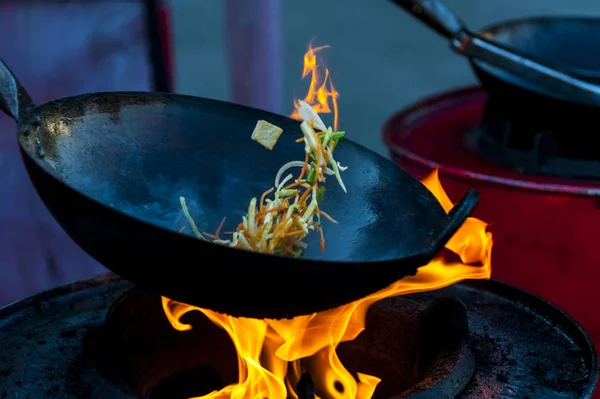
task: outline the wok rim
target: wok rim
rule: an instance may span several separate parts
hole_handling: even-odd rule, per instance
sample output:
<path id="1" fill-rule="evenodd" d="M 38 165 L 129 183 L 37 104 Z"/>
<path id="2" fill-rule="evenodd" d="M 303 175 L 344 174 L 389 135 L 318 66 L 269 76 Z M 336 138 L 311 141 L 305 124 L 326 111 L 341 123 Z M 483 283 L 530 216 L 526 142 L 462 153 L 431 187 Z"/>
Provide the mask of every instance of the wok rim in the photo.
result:
<path id="1" fill-rule="evenodd" d="M 568 15 L 564 16 L 560 15 L 539 15 L 510 18 L 502 21 L 496 22 L 486 25 L 482 28 L 478 29 L 478 33 L 491 33 L 500 29 L 509 27 L 513 27 L 517 25 L 522 25 L 526 23 L 533 23 L 537 24 L 541 22 L 552 21 L 575 21 L 584 22 L 588 21 L 600 23 L 600 16 L 596 17 L 582 14 L 583 15 Z"/>

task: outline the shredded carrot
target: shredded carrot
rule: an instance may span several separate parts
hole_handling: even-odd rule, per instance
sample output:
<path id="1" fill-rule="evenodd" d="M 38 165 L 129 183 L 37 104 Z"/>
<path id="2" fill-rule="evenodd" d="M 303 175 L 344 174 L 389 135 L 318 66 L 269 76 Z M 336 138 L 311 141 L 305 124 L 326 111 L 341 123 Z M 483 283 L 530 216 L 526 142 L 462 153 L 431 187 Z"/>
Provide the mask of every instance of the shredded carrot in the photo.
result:
<path id="1" fill-rule="evenodd" d="M 305 182 L 303 181 L 297 181 L 283 188 L 286 190 L 292 189 L 296 187 L 300 186 Z M 300 180 L 299 178 L 298 180 Z"/>
<path id="2" fill-rule="evenodd" d="M 316 140 L 318 150 L 322 155 L 323 153 L 324 160 L 327 162 L 325 163 L 329 163 L 329 156 L 327 152 L 325 151 L 324 151 L 321 140 Z M 319 165 L 317 166 L 321 166 L 323 165 Z"/>
<path id="3" fill-rule="evenodd" d="M 319 231 L 320 235 L 320 241 L 321 251 L 324 252 L 325 250 L 325 241 L 323 229 L 319 226 L 314 227 Z"/>
<path id="4" fill-rule="evenodd" d="M 316 211 L 321 215 L 323 216 L 330 221 L 334 223 L 338 223 L 332 217 L 323 211 L 319 209 Z"/>
<path id="5" fill-rule="evenodd" d="M 308 196 L 312 191 L 312 187 L 317 183 L 313 183 L 310 187 L 311 188 L 307 188 L 300 198 L 298 202 L 302 204 L 307 201 Z"/>
<path id="6" fill-rule="evenodd" d="M 298 178 L 297 181 L 298 182 L 303 179 L 304 176 L 307 172 L 307 168 L 309 160 L 309 155 L 310 154 L 306 153 L 304 163 L 302 167 L 301 173 Z"/>
<path id="7" fill-rule="evenodd" d="M 302 137 L 296 140 L 295 141 L 296 143 L 300 143 L 304 141 L 304 137 Z M 327 133 L 325 132 L 317 132 L 317 136 L 321 136 Z"/>
<path id="8" fill-rule="evenodd" d="M 266 214 L 276 212 L 282 212 L 286 210 L 286 207 L 283 207 L 282 205 L 282 207 L 270 209 L 271 210 L 266 210 L 264 213 Z"/>
<path id="9" fill-rule="evenodd" d="M 274 190 L 274 187 L 271 188 L 263 193 L 260 199 L 260 203 L 259 208 L 260 206 L 260 211 L 262 212 L 264 208 L 265 197 L 269 194 Z"/>
<path id="10" fill-rule="evenodd" d="M 227 240 L 221 240 L 220 235 L 226 220 L 222 220 L 214 234 L 196 232 L 198 236 L 206 237 L 232 247 L 259 250 L 271 253 L 291 255 L 296 257 L 301 255 L 305 246 L 301 242 L 310 230 L 317 230 L 320 235 L 320 249 L 325 252 L 325 239 L 320 217 L 315 219 L 313 215 L 319 215 L 332 222 L 337 223 L 331 216 L 321 210 L 313 197 L 314 190 L 319 188 L 319 183 L 325 182 L 327 166 L 334 162 L 332 152 L 337 140 L 330 140 L 325 147 L 320 140 L 328 131 L 314 132 L 316 136 L 316 146 L 310 149 L 306 148 L 304 161 L 300 172 L 296 178 L 282 188 L 272 187 L 262 193 L 257 205 L 249 209 L 242 223 L 238 224 L 235 230 L 223 233 L 234 237 Z M 195 228 L 185 204 L 185 199 L 180 198 L 184 212 L 190 224 Z M 311 153 L 321 161 L 321 165 L 311 159 Z M 307 175 L 315 176 L 315 180 L 309 183 Z M 339 175 L 335 175 L 341 186 L 345 189 Z M 297 106 L 309 106 L 305 103 L 298 102 Z M 275 195 L 270 199 L 266 198 L 275 191 Z M 314 128 L 314 119 L 308 122 Z M 303 137 L 295 141 L 300 142 L 305 141 Z M 295 166 L 299 162 L 291 162 Z M 281 175 L 282 169 L 277 175 Z"/>
<path id="11" fill-rule="evenodd" d="M 218 240 L 219 238 L 221 229 L 222 229 L 226 219 L 226 217 L 224 217 L 220 223 L 214 235 Z"/>
<path id="12" fill-rule="evenodd" d="M 290 233 L 285 233 L 286 238 L 287 237 L 291 237 L 295 236 L 302 235 L 305 233 L 303 230 L 297 230 L 299 231 L 288 232 Z"/>
<path id="13" fill-rule="evenodd" d="M 288 247 L 286 247 L 288 246 L 284 247 L 284 251 L 289 254 L 294 256 L 298 256 L 299 255 Z"/>

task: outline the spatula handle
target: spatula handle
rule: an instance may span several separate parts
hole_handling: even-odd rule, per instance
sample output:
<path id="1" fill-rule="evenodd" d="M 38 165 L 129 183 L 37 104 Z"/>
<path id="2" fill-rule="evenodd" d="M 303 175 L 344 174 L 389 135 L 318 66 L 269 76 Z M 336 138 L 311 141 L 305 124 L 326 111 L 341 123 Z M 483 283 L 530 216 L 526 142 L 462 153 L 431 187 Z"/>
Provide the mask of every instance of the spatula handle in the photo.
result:
<path id="1" fill-rule="evenodd" d="M 396 4 L 403 8 L 424 23 L 442 35 L 450 39 L 458 35 L 464 28 L 462 21 L 448 8 L 440 1 L 436 0 L 391 0 Z"/>

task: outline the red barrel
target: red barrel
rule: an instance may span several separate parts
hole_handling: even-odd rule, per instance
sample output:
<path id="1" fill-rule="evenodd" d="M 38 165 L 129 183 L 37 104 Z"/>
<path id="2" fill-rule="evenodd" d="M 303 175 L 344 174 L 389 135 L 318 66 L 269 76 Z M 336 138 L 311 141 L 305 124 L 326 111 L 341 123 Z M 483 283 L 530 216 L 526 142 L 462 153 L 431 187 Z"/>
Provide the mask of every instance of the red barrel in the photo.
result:
<path id="1" fill-rule="evenodd" d="M 575 318 L 592 337 L 597 347 L 600 345 L 600 183 L 523 175 L 491 163 L 468 147 L 469 137 L 481 123 L 487 96 L 480 88 L 474 87 L 451 92 L 427 99 L 394 115 L 384 126 L 383 136 L 394 160 L 416 177 L 421 178 L 438 167 L 441 182 L 454 202 L 469 188 L 477 188 L 482 198 L 473 215 L 489 223 L 495 242 L 492 260 L 494 278 L 534 293 L 554 303 Z"/>

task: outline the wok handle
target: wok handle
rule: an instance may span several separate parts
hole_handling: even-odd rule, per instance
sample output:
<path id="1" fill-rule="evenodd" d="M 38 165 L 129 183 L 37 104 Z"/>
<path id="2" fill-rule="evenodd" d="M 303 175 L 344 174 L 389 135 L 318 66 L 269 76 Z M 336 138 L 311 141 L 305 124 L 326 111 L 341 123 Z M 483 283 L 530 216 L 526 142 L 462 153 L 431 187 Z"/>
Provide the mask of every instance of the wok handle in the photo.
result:
<path id="1" fill-rule="evenodd" d="M 478 203 L 480 197 L 478 192 L 473 189 L 469 189 L 455 205 L 448 214 L 449 221 L 448 222 L 439 235 L 437 240 L 430 250 L 430 254 L 433 256 L 439 252 L 452 237 L 470 215 Z"/>
<path id="2" fill-rule="evenodd" d="M 403 8 L 412 15 L 428 26 L 449 39 L 456 37 L 464 28 L 463 23 L 454 12 L 453 12 L 440 1 L 436 0 L 391 0 L 396 4 Z"/>
<path id="3" fill-rule="evenodd" d="M 19 121 L 21 116 L 30 109 L 33 105 L 31 98 L 27 92 L 20 83 L 16 76 L 12 72 L 11 70 L 1 58 L 0 61 L 0 110 L 1 110 L 16 121 Z"/>

